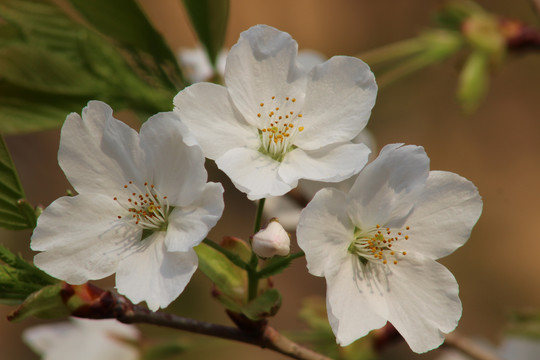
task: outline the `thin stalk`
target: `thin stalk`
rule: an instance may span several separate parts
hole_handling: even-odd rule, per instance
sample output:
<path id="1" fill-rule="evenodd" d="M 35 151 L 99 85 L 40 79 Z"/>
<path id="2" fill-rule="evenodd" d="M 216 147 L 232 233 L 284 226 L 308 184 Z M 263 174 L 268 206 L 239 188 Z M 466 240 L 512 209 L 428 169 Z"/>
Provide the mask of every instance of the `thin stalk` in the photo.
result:
<path id="1" fill-rule="evenodd" d="M 258 232 L 260 230 L 262 217 L 264 207 L 266 198 L 263 198 L 259 200 L 257 209 L 255 222 L 254 227 L 254 234 Z"/>
<path id="2" fill-rule="evenodd" d="M 402 41 L 379 48 L 358 54 L 356 56 L 371 66 L 374 66 L 389 61 L 413 55 L 425 49 L 425 42 L 419 37 Z"/>

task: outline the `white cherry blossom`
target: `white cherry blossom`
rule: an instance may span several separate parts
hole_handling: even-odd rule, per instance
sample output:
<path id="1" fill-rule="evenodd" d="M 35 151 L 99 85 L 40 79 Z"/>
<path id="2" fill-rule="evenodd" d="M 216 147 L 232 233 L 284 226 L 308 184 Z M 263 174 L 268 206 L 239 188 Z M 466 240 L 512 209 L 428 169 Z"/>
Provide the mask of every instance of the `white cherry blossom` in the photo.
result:
<path id="1" fill-rule="evenodd" d="M 45 360 L 135 360 L 140 359 L 141 355 L 134 343 L 140 339 L 140 333 L 135 326 L 123 324 L 115 320 L 95 320 L 75 318 L 70 318 L 69 322 L 40 325 L 26 329 L 23 334 L 23 341 Z"/>
<path id="2" fill-rule="evenodd" d="M 113 117 L 111 108 L 105 103 L 92 101 L 83 109 L 82 117 L 75 113 L 70 114 L 63 125 L 58 156 L 60 165 L 78 195 L 59 198 L 43 211 L 32 236 L 31 249 L 42 252 L 34 257 L 35 265 L 48 273 L 71 284 L 79 284 L 116 273 L 116 288 L 134 302 L 146 301 L 150 309 L 155 310 L 168 306 L 184 289 L 197 267 L 198 259 L 193 247 L 199 244 L 219 219 L 224 208 L 221 184 L 207 183 L 207 175 L 201 150 L 187 134 L 187 130 L 173 112 L 156 114 L 141 126 L 140 134 Z"/>
<path id="3" fill-rule="evenodd" d="M 194 135 L 203 150 L 205 156 L 216 161 L 217 166 L 229 176 L 238 189 L 246 193 L 251 200 L 284 194 L 296 186 L 300 178 L 323 181 L 336 182 L 348 178 L 359 171 L 367 161 L 369 150 L 364 144 L 355 144 L 351 142 L 365 127 L 375 100 L 377 88 L 373 75 L 368 66 L 356 57 L 336 56 L 308 71 L 297 62 L 297 44 L 290 35 L 265 25 L 257 25 L 242 33 L 238 42 L 229 52 L 224 76 L 226 87 L 208 83 L 195 84 L 181 91 L 174 99 L 175 110 Z"/>
<path id="4" fill-rule="evenodd" d="M 415 352 L 424 352 L 439 346 L 444 340 L 444 333 L 451 332 L 456 327 L 462 311 L 457 282 L 451 273 L 435 260 L 451 253 L 466 242 L 482 210 L 482 202 L 475 186 L 467 180 L 453 173 L 440 171 L 429 171 L 429 159 L 421 147 L 393 144 L 383 147 L 380 156 L 362 170 L 348 193 L 329 188 L 319 191 L 301 214 L 297 232 L 298 244 L 305 252 L 309 273 L 325 277 L 327 285 L 327 310 L 330 323 L 339 344 L 344 346 L 365 335 L 371 330 L 381 327 L 389 320 Z"/>

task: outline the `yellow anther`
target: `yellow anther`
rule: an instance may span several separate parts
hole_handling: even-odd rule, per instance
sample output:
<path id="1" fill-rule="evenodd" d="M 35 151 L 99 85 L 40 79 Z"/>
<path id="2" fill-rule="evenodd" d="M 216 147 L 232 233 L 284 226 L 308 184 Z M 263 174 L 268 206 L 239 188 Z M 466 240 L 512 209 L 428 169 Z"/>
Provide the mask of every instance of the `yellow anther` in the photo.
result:
<path id="1" fill-rule="evenodd" d="M 288 101 L 289 99 L 289 97 L 284 98 Z"/>
<path id="2" fill-rule="evenodd" d="M 275 96 L 272 96 L 272 100 L 276 99 L 275 98 Z"/>
<path id="3" fill-rule="evenodd" d="M 405 251 L 403 251 L 402 254 L 405 255 L 408 253 Z"/>
<path id="4" fill-rule="evenodd" d="M 263 107 L 264 105 L 264 103 L 260 103 L 260 106 Z"/>
<path id="5" fill-rule="evenodd" d="M 295 102 L 297 100 L 294 98 L 292 98 L 292 102 Z"/>
<path id="6" fill-rule="evenodd" d="M 299 119 L 300 118 L 304 116 L 302 114 L 298 114 Z"/>
<path id="7" fill-rule="evenodd" d="M 304 127 L 302 126 L 301 125 L 298 129 L 300 132 L 304 130 Z"/>
<path id="8" fill-rule="evenodd" d="M 261 115 L 259 112 L 257 115 L 260 119 Z"/>
<path id="9" fill-rule="evenodd" d="M 396 264 L 399 262 L 396 260 L 395 259 L 393 263 Z"/>

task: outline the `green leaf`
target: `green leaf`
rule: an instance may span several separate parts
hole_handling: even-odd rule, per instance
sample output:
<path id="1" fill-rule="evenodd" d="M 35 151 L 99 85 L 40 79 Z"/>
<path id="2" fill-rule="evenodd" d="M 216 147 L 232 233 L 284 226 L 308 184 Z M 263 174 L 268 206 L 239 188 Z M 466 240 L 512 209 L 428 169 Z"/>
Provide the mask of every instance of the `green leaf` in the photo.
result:
<path id="1" fill-rule="evenodd" d="M 36 220 L 34 216 L 33 219 L 28 211 L 27 206 L 20 202 L 25 196 L 24 192 L 12 160 L 4 140 L 1 136 L 0 138 L 0 226 L 9 229 L 16 230 L 34 228 Z"/>
<path id="2" fill-rule="evenodd" d="M 59 284 L 50 285 L 43 288 L 32 294 L 14 311 L 8 316 L 8 321 L 20 321 L 31 316 L 48 319 L 67 316 L 71 313 L 65 305 L 61 296 L 62 283 L 57 283 Z"/>
<path id="3" fill-rule="evenodd" d="M 63 57 L 51 53 L 43 49 L 35 48 L 29 45 L 19 44 L 15 44 L 0 49 L 0 77 L 13 84 L 28 89 L 55 94 L 86 96 L 102 92 L 103 83 L 82 70 L 80 67 Z"/>
<path id="4" fill-rule="evenodd" d="M 152 25 L 135 0 L 94 0 L 90 1 L 84 0 L 68 0 L 78 10 L 85 19 L 99 31 L 115 40 L 134 56 L 136 61 L 141 61 L 143 66 L 152 66 L 148 63 L 144 64 L 146 56 L 153 58 L 160 69 L 163 82 L 172 81 L 172 85 L 182 88 L 182 76 L 176 57 L 170 49 L 162 35 Z M 144 52 L 146 55 L 138 54 Z"/>
<path id="5" fill-rule="evenodd" d="M 278 274 L 284 271 L 291 263 L 295 259 L 299 257 L 304 256 L 304 252 L 301 251 L 284 257 L 275 256 L 266 262 L 264 268 L 258 272 L 258 278 L 262 279 Z"/>
<path id="6" fill-rule="evenodd" d="M 22 302 L 31 294 L 45 286 L 56 283 L 57 281 L 20 257 L 13 254 L 6 248 L 0 245 L 0 261 L 5 264 L 0 266 L 0 302 L 6 304 L 14 304 Z"/>
<path id="7" fill-rule="evenodd" d="M 204 46 L 208 54 L 210 61 L 214 66 L 216 63 L 217 57 L 224 45 L 225 36 L 227 25 L 229 9 L 229 0 L 183 0 L 185 6 L 193 26 L 195 29 L 199 39 Z"/>
<path id="8" fill-rule="evenodd" d="M 222 292 L 227 296 L 238 301 L 242 301 L 245 297 L 245 292 L 247 281 L 247 276 L 246 272 L 235 265 L 223 254 L 205 243 L 203 243 L 194 248 L 199 258 L 199 268 L 218 288 Z"/>
<path id="9" fill-rule="evenodd" d="M 270 289 L 265 292 L 261 295 L 256 298 L 248 304 L 242 308 L 242 313 L 247 317 L 252 320 L 260 320 L 275 315 L 279 309 L 281 305 L 281 295 L 278 290 L 274 289 Z"/>

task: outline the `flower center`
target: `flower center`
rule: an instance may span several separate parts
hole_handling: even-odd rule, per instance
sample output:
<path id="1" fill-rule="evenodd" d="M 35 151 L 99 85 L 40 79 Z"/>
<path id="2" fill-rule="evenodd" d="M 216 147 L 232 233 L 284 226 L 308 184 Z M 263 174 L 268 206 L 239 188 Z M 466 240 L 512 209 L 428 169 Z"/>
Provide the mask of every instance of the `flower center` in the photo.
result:
<path id="1" fill-rule="evenodd" d="M 261 139 L 261 145 L 259 151 L 270 156 L 275 160 L 282 161 L 285 154 L 294 148 L 293 142 L 296 135 L 304 130 L 304 127 L 299 125 L 302 121 L 303 115 L 297 111 L 296 98 L 288 97 L 279 99 L 272 95 L 271 101 L 266 103 L 260 102 L 260 112 L 256 115 L 260 120 L 260 124 L 259 132 Z"/>
<path id="2" fill-rule="evenodd" d="M 402 231 L 407 231 L 411 228 L 407 225 L 403 230 L 393 233 L 389 228 L 383 229 L 380 225 L 376 225 L 376 227 L 366 231 L 356 228 L 355 231 L 355 238 L 351 243 L 348 249 L 349 252 L 357 256 L 358 256 L 360 262 L 365 265 L 368 261 L 385 264 L 385 265 L 391 262 L 397 265 L 399 257 L 406 255 L 406 251 L 398 251 L 392 249 L 393 244 L 396 242 L 409 239 L 409 235 L 404 235 Z"/>
<path id="3" fill-rule="evenodd" d="M 144 189 L 142 189 L 131 181 L 122 187 L 128 194 L 120 199 L 114 196 L 114 200 L 118 202 L 129 214 L 123 216 L 119 215 L 117 219 L 124 219 L 131 222 L 145 230 L 156 231 L 162 231 L 167 229 L 168 221 L 168 217 L 174 208 L 168 204 L 167 196 L 162 196 L 158 191 L 153 184 L 149 185 L 147 181 L 144 184 Z"/>

